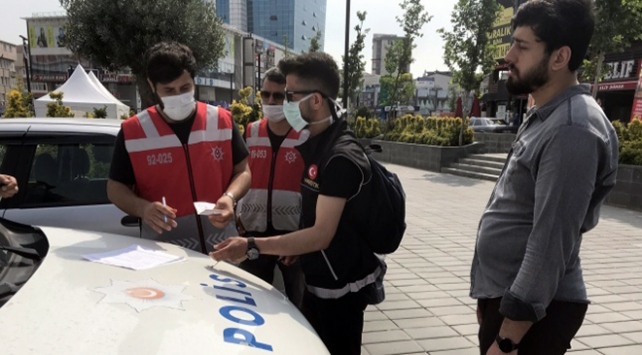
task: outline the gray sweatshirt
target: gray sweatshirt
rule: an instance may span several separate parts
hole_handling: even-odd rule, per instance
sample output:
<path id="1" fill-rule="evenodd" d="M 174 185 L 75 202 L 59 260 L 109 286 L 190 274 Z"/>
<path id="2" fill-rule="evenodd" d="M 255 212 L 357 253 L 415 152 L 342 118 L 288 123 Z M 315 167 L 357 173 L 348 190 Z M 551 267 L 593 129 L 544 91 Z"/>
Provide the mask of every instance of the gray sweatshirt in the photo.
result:
<path id="1" fill-rule="evenodd" d="M 599 106 L 590 95 L 587 86 L 579 85 L 568 89 L 540 108 L 529 111 L 527 119 L 521 127 L 506 164 L 480 222 L 471 273 L 471 298 L 482 299 L 503 297 L 499 311 L 507 318 L 518 321 L 539 321 L 546 315 L 546 309 L 552 300 L 588 303 L 579 254 L 583 234 L 597 226 L 602 201 L 615 184 L 618 158 L 618 141 L 613 127 Z"/>

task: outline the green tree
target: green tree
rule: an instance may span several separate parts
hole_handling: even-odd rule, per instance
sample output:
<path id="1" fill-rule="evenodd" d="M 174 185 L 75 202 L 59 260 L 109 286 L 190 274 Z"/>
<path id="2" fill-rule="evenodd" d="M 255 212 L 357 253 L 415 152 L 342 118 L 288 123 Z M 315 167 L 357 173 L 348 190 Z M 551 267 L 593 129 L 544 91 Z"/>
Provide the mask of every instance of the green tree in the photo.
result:
<path id="1" fill-rule="evenodd" d="M 616 52 L 622 52 L 631 46 L 632 42 L 642 39 L 642 33 L 639 26 L 642 21 L 642 0 L 595 0 L 596 22 L 596 27 L 589 50 L 589 60 L 585 60 L 585 65 L 583 77 L 587 80 L 594 79 L 593 96 L 596 97 L 597 93 L 597 83 L 602 80 L 608 69 L 604 62 L 606 54 Z"/>
<path id="2" fill-rule="evenodd" d="M 412 50 L 416 47 L 414 40 L 423 36 L 422 27 L 432 19 L 432 18 L 424 8 L 420 0 L 405 0 L 399 5 L 405 14 L 401 17 L 396 17 L 396 20 L 403 29 L 405 34 L 402 40 L 396 41 L 390 46 L 386 60 L 386 69 L 390 75 L 394 75 L 394 84 L 393 89 L 390 94 L 390 101 L 393 103 L 397 101 L 402 101 L 398 98 L 402 94 L 399 89 L 402 85 L 401 75 L 408 73 L 410 65 L 414 60 L 412 56 Z M 389 68 L 397 70 L 388 71 Z"/>
<path id="3" fill-rule="evenodd" d="M 147 82 L 145 71 L 144 54 L 147 49 L 158 42 L 173 40 L 188 45 L 192 50 L 200 69 L 212 69 L 216 67 L 219 59 L 224 53 L 224 34 L 212 2 L 199 0 L 120 0 L 106 1 L 84 0 L 60 0 L 61 5 L 67 11 L 66 38 L 67 47 L 75 54 L 111 70 L 128 67 L 135 75 L 143 106 L 148 107 L 155 103 L 154 96 Z"/>
<path id="4" fill-rule="evenodd" d="M 56 101 L 47 104 L 47 112 L 46 117 L 74 117 L 74 113 L 72 112 L 70 107 L 64 105 L 63 101 L 64 93 L 60 92 L 60 93 L 52 92 L 48 95 Z"/>
<path id="5" fill-rule="evenodd" d="M 411 73 L 405 73 L 398 76 L 396 75 L 385 75 L 380 78 L 380 87 L 379 102 L 383 105 L 387 106 L 394 105 L 398 102 L 401 105 L 407 105 L 412 104 L 415 96 L 416 87 Z"/>
<path id="6" fill-rule="evenodd" d="M 358 11 L 357 15 L 359 22 L 354 28 L 356 35 L 356 39 L 350 46 L 348 54 L 348 102 L 350 103 L 355 102 L 360 92 L 363 82 L 363 74 L 366 64 L 362 52 L 365 47 L 365 37 L 371 29 L 364 29 L 363 24 L 366 18 L 367 13 Z M 343 67 L 341 71 L 345 70 L 345 56 L 342 56 Z M 343 75 L 341 77 L 343 81 Z"/>
<path id="7" fill-rule="evenodd" d="M 16 81 L 16 89 L 12 89 L 7 95 L 7 108 L 4 116 L 5 118 L 16 117 L 34 117 L 35 113 L 33 105 L 33 94 L 28 92 L 25 90 L 22 78 L 19 75 Z"/>
<path id="8" fill-rule="evenodd" d="M 493 25 L 499 13 L 499 6 L 496 0 L 458 0 L 451 15 L 452 31 L 448 32 L 443 28 L 438 30 L 445 42 L 444 47 L 444 61 L 453 74 L 452 82 L 461 88 L 463 112 L 468 112 L 470 93 L 478 91 L 484 76 L 490 72 L 495 64 L 493 57 L 493 52 L 494 45 L 490 42 L 489 37 Z M 463 145 L 465 127 L 462 123 L 458 142 Z"/>
<path id="9" fill-rule="evenodd" d="M 320 46 L 320 42 L 322 35 L 321 31 L 317 31 L 316 35 L 310 39 L 309 53 L 310 52 L 316 52 L 320 51 L 321 47 Z"/>
<path id="10" fill-rule="evenodd" d="M 35 115 L 33 105 L 33 97 L 32 93 L 25 92 L 22 87 L 18 84 L 18 88 L 10 91 L 7 95 L 7 107 L 5 111 L 4 117 L 7 118 L 30 117 L 34 117 Z"/>
<path id="11" fill-rule="evenodd" d="M 94 118 L 106 118 L 107 116 L 107 107 L 106 105 L 102 108 L 93 108 L 93 114 Z"/>

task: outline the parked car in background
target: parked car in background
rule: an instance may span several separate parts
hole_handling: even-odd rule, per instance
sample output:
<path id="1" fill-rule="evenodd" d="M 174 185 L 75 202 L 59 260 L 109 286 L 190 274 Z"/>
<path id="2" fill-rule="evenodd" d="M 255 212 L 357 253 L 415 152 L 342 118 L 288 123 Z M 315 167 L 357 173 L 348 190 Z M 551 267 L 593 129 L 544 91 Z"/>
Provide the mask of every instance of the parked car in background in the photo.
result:
<path id="1" fill-rule="evenodd" d="M 114 147 L 114 142 L 122 121 L 113 119 L 26 118 L 24 119 L 0 119 L 0 172 L 16 176 L 20 190 L 13 198 L 0 200 L 0 216 L 13 221 L 34 225 L 51 226 L 112 233 L 134 236 L 140 236 L 138 219 L 127 216 L 108 200 L 106 190 L 109 169 Z"/>
<path id="2" fill-rule="evenodd" d="M 501 123 L 502 121 L 494 118 L 484 117 L 471 117 L 470 121 L 470 125 L 475 132 L 497 133 L 510 132 L 516 132 L 518 127 L 516 126 L 511 126 Z"/>
<path id="3" fill-rule="evenodd" d="M 0 335 L 2 354 L 242 354 L 249 355 L 272 354 L 297 355 L 304 354 L 327 355 L 328 351 L 306 319 L 285 296 L 269 284 L 250 274 L 225 262 L 217 263 L 205 255 L 169 244 L 99 232 L 91 232 L 49 227 L 34 227 L 0 219 L 0 322 L 3 326 Z M 134 245 L 180 257 L 186 260 L 137 271 L 84 260 L 82 255 L 119 250 Z"/>

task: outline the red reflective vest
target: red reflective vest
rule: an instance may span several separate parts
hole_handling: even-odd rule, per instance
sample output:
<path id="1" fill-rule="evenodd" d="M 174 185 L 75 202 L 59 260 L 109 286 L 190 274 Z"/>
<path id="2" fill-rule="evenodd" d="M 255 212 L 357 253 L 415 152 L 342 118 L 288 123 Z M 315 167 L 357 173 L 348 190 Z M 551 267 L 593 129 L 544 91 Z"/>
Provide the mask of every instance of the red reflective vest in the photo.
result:
<path id="1" fill-rule="evenodd" d="M 269 220 L 275 229 L 281 231 L 293 231 L 298 229 L 301 210 L 300 182 L 304 166 L 303 159 L 295 148 L 307 140 L 310 133 L 306 130 L 299 133 L 291 130 L 277 151 L 273 151 L 268 133 L 268 120 L 264 119 L 248 124 L 246 131 L 246 141 L 249 151 L 248 161 L 252 175 L 251 187 L 247 194 L 239 203 L 238 210 L 241 222 L 245 230 L 251 232 L 266 232 Z"/>
<path id="2" fill-rule="evenodd" d="M 169 206 L 177 209 L 177 217 L 196 213 L 193 201 L 206 201 L 215 203 L 227 189 L 233 173 L 232 143 L 233 125 L 232 116 L 228 111 L 197 102 L 196 115 L 187 144 L 183 145 L 172 129 L 159 114 L 155 107 L 151 107 L 135 116 L 124 121 L 122 126 L 126 149 L 129 154 L 135 175 L 137 192 L 140 197 L 150 201 L 161 201 L 164 195 Z"/>

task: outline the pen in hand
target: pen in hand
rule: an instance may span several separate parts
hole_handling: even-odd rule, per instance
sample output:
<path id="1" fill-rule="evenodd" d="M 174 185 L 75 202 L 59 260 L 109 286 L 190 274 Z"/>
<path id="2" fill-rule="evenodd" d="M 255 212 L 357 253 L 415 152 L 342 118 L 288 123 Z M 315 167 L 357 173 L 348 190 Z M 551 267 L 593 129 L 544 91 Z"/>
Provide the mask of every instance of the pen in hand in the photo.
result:
<path id="1" fill-rule="evenodd" d="M 164 195 L 162 198 L 162 203 L 164 207 L 168 206 L 166 204 L 166 199 Z M 164 222 L 166 223 L 168 222 L 166 214 L 164 214 Z"/>

